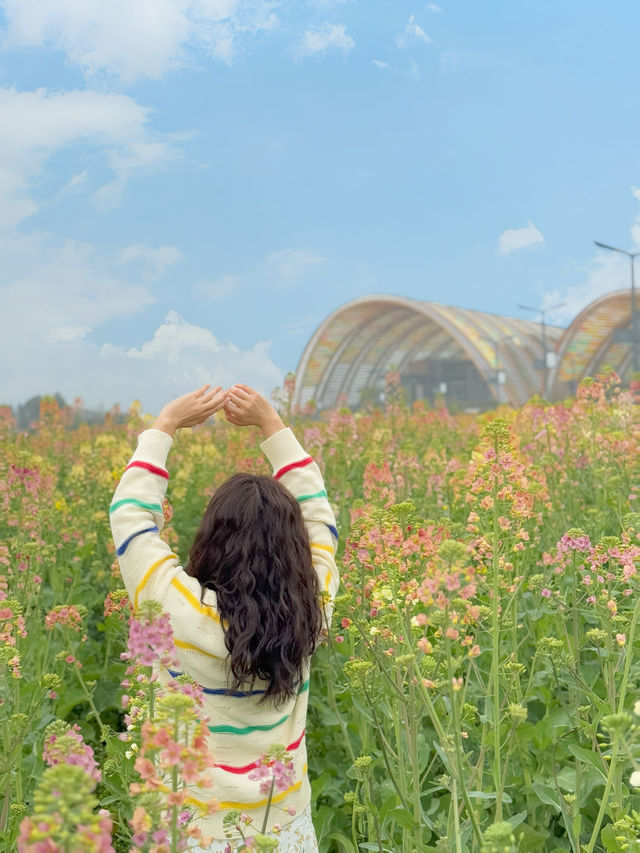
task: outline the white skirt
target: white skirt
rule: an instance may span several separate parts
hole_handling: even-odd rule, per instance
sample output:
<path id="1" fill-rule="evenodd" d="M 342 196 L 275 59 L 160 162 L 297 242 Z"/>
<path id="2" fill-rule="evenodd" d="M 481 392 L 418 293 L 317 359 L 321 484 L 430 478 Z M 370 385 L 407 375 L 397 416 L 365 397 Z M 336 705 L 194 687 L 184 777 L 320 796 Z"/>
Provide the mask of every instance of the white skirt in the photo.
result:
<path id="1" fill-rule="evenodd" d="M 318 853 L 318 846 L 311 815 L 311 806 L 309 806 L 282 829 L 280 833 L 276 836 L 279 840 L 278 853 Z M 224 853 L 229 843 L 225 840 L 216 840 L 206 848 L 199 847 L 196 842 L 189 842 L 190 853 Z"/>

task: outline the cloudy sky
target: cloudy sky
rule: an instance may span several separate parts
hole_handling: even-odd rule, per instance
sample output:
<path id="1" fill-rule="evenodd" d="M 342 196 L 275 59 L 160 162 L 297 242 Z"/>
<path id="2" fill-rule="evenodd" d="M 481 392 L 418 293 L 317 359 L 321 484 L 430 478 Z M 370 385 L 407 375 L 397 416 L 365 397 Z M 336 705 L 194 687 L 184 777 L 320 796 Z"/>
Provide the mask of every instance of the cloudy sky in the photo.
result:
<path id="1" fill-rule="evenodd" d="M 640 116 L 637 110 L 639 5 L 633 0 L 609 4 L 572 0 L 440 0 L 108 0 L 0 0 L 0 403 L 21 403 L 33 394 L 60 392 L 70 401 L 80 395 L 88 406 L 127 405 L 136 397 L 153 413 L 170 397 L 201 384 L 246 381 L 267 392 L 296 367 L 306 341 L 323 318 L 342 303 L 363 294 L 392 293 L 520 317 L 518 303 L 547 307 L 564 302 L 553 318 L 563 325 L 591 298 L 629 283 L 624 259 L 594 249 L 594 238 L 630 249 L 640 241 Z"/>

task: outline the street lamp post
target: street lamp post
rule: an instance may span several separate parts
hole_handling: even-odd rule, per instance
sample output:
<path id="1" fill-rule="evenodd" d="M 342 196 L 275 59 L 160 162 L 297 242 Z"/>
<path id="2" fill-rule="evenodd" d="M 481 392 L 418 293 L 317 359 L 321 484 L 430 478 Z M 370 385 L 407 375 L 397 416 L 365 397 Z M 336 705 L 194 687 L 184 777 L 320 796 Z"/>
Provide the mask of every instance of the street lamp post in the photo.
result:
<path id="1" fill-rule="evenodd" d="M 500 365 L 500 346 L 503 341 L 511 340 L 515 337 L 511 335 L 497 339 L 493 339 L 485 337 L 481 337 L 482 340 L 490 344 L 494 351 L 494 359 L 495 363 L 494 372 L 494 377 L 492 383 L 496 385 L 496 399 L 499 406 L 502 402 L 502 386 L 506 381 L 506 376 L 505 372 Z"/>
<path id="2" fill-rule="evenodd" d="M 550 313 L 567 304 L 563 302 L 545 309 L 534 308 L 530 306 L 518 305 L 518 308 L 535 313 L 540 315 L 541 335 L 541 341 L 543 353 L 543 357 L 541 361 L 541 365 L 543 372 L 543 379 L 542 386 L 543 396 L 547 397 L 549 393 L 549 368 L 553 366 L 550 362 L 549 355 L 555 354 L 548 349 L 546 327 L 546 316 Z"/>
<path id="3" fill-rule="evenodd" d="M 632 361 L 634 374 L 640 371 L 640 353 L 639 349 L 640 341 L 640 336 L 638 330 L 638 319 L 636 307 L 636 295 L 634 273 L 634 261 L 640 252 L 631 252 L 602 243 L 598 241 L 594 241 L 596 246 L 625 255 L 630 258 L 631 300 L 631 335 L 630 339 L 632 350 Z M 629 342 L 629 337 L 625 333 L 626 330 L 618 330 L 615 334 L 615 340 L 622 342 Z"/>

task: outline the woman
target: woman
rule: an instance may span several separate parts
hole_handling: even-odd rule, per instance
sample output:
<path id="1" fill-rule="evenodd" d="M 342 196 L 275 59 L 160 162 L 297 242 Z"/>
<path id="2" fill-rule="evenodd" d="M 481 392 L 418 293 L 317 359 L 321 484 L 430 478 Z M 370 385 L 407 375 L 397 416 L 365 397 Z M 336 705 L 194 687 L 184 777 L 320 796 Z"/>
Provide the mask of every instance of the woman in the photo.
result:
<path id="1" fill-rule="evenodd" d="M 293 757 L 295 782 L 273 797 L 268 817 L 269 826 L 282 825 L 279 850 L 307 853 L 318 850 L 310 814 L 310 796 L 304 735 L 308 698 L 309 660 L 326 619 L 328 623 L 339 580 L 335 559 L 337 532 L 320 471 L 266 399 L 245 385 L 235 385 L 227 391 L 207 385 L 166 404 L 151 429 L 144 431 L 114 495 L 111 507 L 111 524 L 122 576 L 135 610 L 144 599 L 158 599 L 170 615 L 180 670 L 159 673 L 163 684 L 185 671 L 203 686 L 209 727 L 209 748 L 215 759 L 212 790 L 200 793 L 203 800 L 215 795 L 222 805 L 218 814 L 197 821 L 204 834 L 216 839 L 208 851 L 224 851 L 226 844 L 222 821 L 226 810 L 238 808 L 252 818 L 254 829 L 261 831 L 267 799 L 259 793 L 260 781 L 249 779 L 261 755 L 273 744 L 283 744 Z M 169 477 L 165 462 L 176 430 L 201 423 L 222 408 L 231 425 L 259 427 L 263 440 L 260 446 L 274 469 L 273 478 L 241 474 L 228 479 L 213 495 L 194 540 L 186 570 L 160 537 L 163 521 L 162 505 Z"/>

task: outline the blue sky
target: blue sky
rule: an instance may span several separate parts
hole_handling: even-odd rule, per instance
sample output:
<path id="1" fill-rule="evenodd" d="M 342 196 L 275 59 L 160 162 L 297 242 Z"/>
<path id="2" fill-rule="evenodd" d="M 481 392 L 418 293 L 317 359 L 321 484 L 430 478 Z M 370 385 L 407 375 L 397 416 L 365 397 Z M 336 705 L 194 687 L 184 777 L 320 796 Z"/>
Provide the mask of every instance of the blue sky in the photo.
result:
<path id="1" fill-rule="evenodd" d="M 146 410 L 157 411 L 166 399 L 204 382 L 246 381 L 267 392 L 294 368 L 311 333 L 327 314 L 348 300 L 368 293 L 390 293 L 523 317 L 516 305 L 551 306 L 564 301 L 554 320 L 565 325 L 588 301 L 609 290 L 628 286 L 628 268 L 620 257 L 594 249 L 593 238 L 629 249 L 640 243 L 640 117 L 635 109 L 639 63 L 636 44 L 640 7 L 629 0 L 612 4 L 521 0 L 416 2 L 399 0 L 65 0 L 0 0 L 0 358 L 0 402 L 17 403 L 36 393 L 59 392 L 93 406 L 141 400 Z"/>

